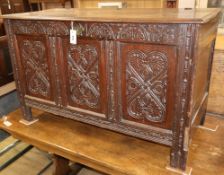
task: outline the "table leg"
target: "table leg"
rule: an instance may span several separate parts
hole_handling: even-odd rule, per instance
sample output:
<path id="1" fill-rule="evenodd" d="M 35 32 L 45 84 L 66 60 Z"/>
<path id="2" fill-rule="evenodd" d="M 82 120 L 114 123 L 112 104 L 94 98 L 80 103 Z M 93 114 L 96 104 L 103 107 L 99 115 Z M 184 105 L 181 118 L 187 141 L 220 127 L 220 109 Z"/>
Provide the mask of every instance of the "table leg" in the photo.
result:
<path id="1" fill-rule="evenodd" d="M 53 175 L 67 175 L 70 170 L 69 164 L 69 160 L 57 155 L 55 155 L 53 156 L 54 162 L 54 170 Z"/>

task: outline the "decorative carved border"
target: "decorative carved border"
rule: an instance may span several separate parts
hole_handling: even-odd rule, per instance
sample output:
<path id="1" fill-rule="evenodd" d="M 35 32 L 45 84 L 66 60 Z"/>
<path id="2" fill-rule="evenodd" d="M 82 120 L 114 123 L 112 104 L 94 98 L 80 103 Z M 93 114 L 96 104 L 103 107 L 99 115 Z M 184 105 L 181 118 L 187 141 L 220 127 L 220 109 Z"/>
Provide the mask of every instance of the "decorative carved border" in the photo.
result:
<path id="1" fill-rule="evenodd" d="M 62 90 L 60 84 L 59 66 L 60 67 L 57 60 L 58 58 L 56 53 L 57 47 L 57 42 L 55 37 L 49 37 L 48 40 L 49 40 L 50 48 L 53 48 L 51 49 L 50 50 L 51 60 L 52 64 L 51 68 L 54 75 L 55 75 L 55 79 L 54 83 L 55 87 L 53 93 L 55 93 L 56 101 L 59 106 L 62 106 Z"/>
<path id="2" fill-rule="evenodd" d="M 70 110 L 66 108 L 61 108 L 51 104 L 45 104 L 45 103 L 29 99 L 25 99 L 26 105 L 48 112 L 68 118 L 72 119 L 86 123 L 96 126 L 116 131 L 140 138 L 147 140 L 152 141 L 166 145 L 171 146 L 172 144 L 172 133 L 168 131 L 166 133 L 148 129 L 146 130 L 138 128 L 134 128 L 132 125 L 131 127 L 127 125 L 121 124 L 116 123 L 112 121 L 107 121 L 98 117 L 96 117 L 76 111 Z"/>
<path id="3" fill-rule="evenodd" d="M 107 67 L 107 75 L 108 79 L 107 84 L 107 92 L 109 92 L 108 95 L 108 119 L 112 121 L 112 120 L 116 120 L 115 115 L 116 115 L 115 110 L 115 90 L 114 92 L 115 87 L 114 82 L 115 75 L 114 69 L 115 69 L 114 65 L 115 61 L 114 44 L 114 43 L 110 41 L 106 41 L 106 46 L 107 62 L 108 60 Z"/>
<path id="4" fill-rule="evenodd" d="M 171 166 L 175 168 L 185 169 L 186 165 L 187 157 L 187 151 L 184 145 L 189 138 L 185 131 L 189 126 L 188 110 L 191 87 L 190 85 L 192 80 L 193 60 L 193 52 L 195 40 L 196 26 L 195 24 L 182 24 L 180 26 L 179 39 L 178 44 L 179 42 L 179 58 L 183 60 L 179 62 L 178 71 L 179 76 L 177 81 L 178 87 L 178 92 L 176 96 L 175 105 L 176 112 L 175 113 L 175 117 L 173 125 L 173 143 L 171 151 Z"/>
<path id="5" fill-rule="evenodd" d="M 12 29 L 13 33 L 17 34 L 21 34 L 38 35 L 55 35 L 53 36 L 62 35 L 69 35 L 69 29 L 65 22 L 59 22 L 61 21 L 56 22 L 50 21 L 38 21 L 32 20 L 34 21 L 26 20 L 13 20 L 12 23 Z"/>
<path id="6" fill-rule="evenodd" d="M 104 23 L 82 22 L 74 22 L 73 27 L 81 31 L 80 36 L 85 37 L 115 40 L 143 42 L 157 43 L 170 44 L 177 45 L 178 38 L 176 36 L 179 30 L 178 24 L 141 24 L 119 23 Z M 13 32 L 17 34 L 46 35 L 51 35 L 55 36 L 62 35 L 69 35 L 69 31 L 71 27 L 71 22 L 65 22 L 59 21 L 55 22 L 51 21 L 19 20 L 14 20 L 12 28 Z"/>

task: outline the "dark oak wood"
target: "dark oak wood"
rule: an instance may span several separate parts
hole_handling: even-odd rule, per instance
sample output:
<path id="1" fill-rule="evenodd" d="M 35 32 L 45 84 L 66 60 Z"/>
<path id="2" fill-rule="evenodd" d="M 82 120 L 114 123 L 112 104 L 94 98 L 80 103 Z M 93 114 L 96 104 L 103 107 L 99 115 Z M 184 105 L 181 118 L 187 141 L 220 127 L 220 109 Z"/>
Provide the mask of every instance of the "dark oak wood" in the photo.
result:
<path id="1" fill-rule="evenodd" d="M 7 40 L 7 36 L 5 36 L 5 32 L 4 28 L 3 21 L 4 20 L 0 19 L 0 86 L 2 86 L 12 81 L 13 81 L 12 66 L 11 67 L 9 52 Z"/>
<path id="2" fill-rule="evenodd" d="M 13 81 L 12 65 L 11 65 L 9 53 L 8 42 L 6 35 L 5 37 L 5 32 L 4 28 L 3 21 L 4 20 L 0 19 L 0 86 L 1 86 L 10 82 Z M 27 1 L 25 0 L 0 0 L 0 4 L 1 14 L 6 14 L 15 13 L 24 12 L 29 10 Z"/>
<path id="3" fill-rule="evenodd" d="M 6 28 L 9 38 L 11 56 L 24 119 L 32 121 L 31 107 L 38 108 L 48 112 L 94 125 L 100 127 L 109 129 L 140 138 L 171 146 L 171 167 L 185 170 L 186 166 L 188 149 L 193 126 L 198 125 L 202 121 L 206 111 L 208 90 L 211 71 L 211 66 L 219 16 L 219 10 L 195 10 L 185 11 L 188 15 L 184 15 L 183 10 L 158 10 L 158 17 L 150 14 L 156 10 L 116 10 L 117 14 L 112 10 L 89 10 L 83 11 L 75 9 L 69 10 L 66 18 L 58 17 L 63 12 L 68 12 L 60 9 L 26 14 L 4 16 Z M 69 31 L 72 26 L 79 31 L 78 45 L 69 44 Z M 135 13 L 140 12 L 139 16 L 135 18 L 124 13 L 131 11 Z M 104 17 L 98 20 L 97 15 L 105 13 Z M 166 24 L 161 16 L 167 13 Z M 140 15 L 142 22 L 137 22 Z M 190 13 L 195 16 L 188 16 Z M 175 17 L 171 21 L 170 17 Z M 120 19 L 125 20 L 120 23 Z"/>
<path id="4" fill-rule="evenodd" d="M 22 12 L 29 11 L 28 1 L 26 0 L 0 0 L 0 3 L 1 13 L 4 14 L 18 13 Z"/>
<path id="5" fill-rule="evenodd" d="M 4 28 L 3 21 L 0 17 L 0 36 L 6 35 L 5 34 Z"/>
<path id="6" fill-rule="evenodd" d="M 12 81 L 13 81 L 13 77 L 12 68 L 11 66 L 9 52 L 7 38 L 6 36 L 0 36 L 0 86 L 1 86 Z"/>

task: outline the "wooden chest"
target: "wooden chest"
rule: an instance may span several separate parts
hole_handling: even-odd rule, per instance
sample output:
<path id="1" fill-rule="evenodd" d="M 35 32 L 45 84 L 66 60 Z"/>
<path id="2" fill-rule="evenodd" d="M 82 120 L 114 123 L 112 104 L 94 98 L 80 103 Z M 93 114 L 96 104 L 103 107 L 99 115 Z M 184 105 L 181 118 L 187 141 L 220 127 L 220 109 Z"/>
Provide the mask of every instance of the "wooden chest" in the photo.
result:
<path id="1" fill-rule="evenodd" d="M 75 9 L 58 9 L 31 13 L 3 16 L 10 43 L 10 51 L 14 69 L 14 73 L 24 118 L 28 121 L 32 121 L 31 107 L 37 108 L 65 117 L 151 141 L 171 146 L 171 157 L 170 166 L 185 170 L 189 141 L 194 127 L 202 121 L 206 110 L 207 100 L 213 53 L 219 15 L 219 10 L 213 9 L 204 10 L 134 9 L 111 10 L 107 9 L 85 9 L 81 10 Z M 78 35 L 77 44 L 70 44 L 69 37 L 70 28 L 76 29 Z"/>

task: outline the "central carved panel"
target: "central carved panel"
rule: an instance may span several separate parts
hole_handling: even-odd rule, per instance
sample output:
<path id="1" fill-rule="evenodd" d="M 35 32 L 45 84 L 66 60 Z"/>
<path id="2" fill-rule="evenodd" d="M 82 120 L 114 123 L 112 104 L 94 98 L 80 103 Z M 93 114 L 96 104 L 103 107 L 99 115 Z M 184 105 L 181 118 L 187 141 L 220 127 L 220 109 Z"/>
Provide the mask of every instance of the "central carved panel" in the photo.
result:
<path id="1" fill-rule="evenodd" d="M 79 40 L 79 43 L 76 45 L 68 45 L 68 49 L 65 51 L 67 63 L 66 63 L 68 80 L 67 81 L 68 85 L 67 89 L 69 93 L 69 104 L 72 106 L 90 110 L 101 113 L 103 108 L 104 104 L 102 104 L 102 100 L 105 95 L 102 91 L 104 84 L 102 77 L 104 76 L 102 70 L 105 65 L 101 64 L 102 59 L 101 52 L 101 46 L 100 42 L 91 40 L 89 41 Z"/>
<path id="2" fill-rule="evenodd" d="M 68 71 L 70 79 L 69 80 L 71 97 L 72 101 L 78 104 L 82 105 L 86 105 L 89 107 L 93 108 L 97 108 L 99 104 L 100 93 L 99 90 L 99 84 L 98 63 L 98 57 L 99 57 L 97 49 L 93 46 L 86 44 L 88 45 L 84 45 L 72 46 L 70 49 L 68 53 L 68 67 L 69 65 Z"/>
<path id="3" fill-rule="evenodd" d="M 166 100 L 167 78 L 167 58 L 165 54 L 161 52 L 155 51 L 150 51 L 132 50 L 127 53 L 127 87 L 126 93 L 127 97 L 127 110 L 129 115 L 135 119 L 145 119 L 154 122 L 161 122 L 164 120 L 166 109 Z"/>

